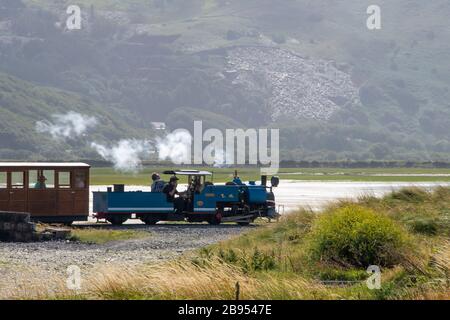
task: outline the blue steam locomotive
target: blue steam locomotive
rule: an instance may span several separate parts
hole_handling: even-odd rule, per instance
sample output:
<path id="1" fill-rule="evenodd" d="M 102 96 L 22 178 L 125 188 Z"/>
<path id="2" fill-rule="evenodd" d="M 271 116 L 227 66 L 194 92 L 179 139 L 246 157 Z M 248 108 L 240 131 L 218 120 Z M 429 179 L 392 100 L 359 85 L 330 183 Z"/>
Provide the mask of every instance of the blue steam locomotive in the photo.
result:
<path id="1" fill-rule="evenodd" d="M 121 225 L 127 220 L 133 218 L 139 219 L 150 226 L 160 221 L 172 221 L 207 222 L 211 224 L 218 224 L 226 222 L 233 222 L 243 225 L 248 225 L 259 217 L 274 219 L 278 218 L 279 214 L 276 209 L 275 197 L 272 188 L 278 186 L 280 180 L 275 176 L 271 178 L 271 186 L 267 186 L 267 176 L 262 176 L 260 186 L 253 182 L 244 184 L 238 180 L 235 172 L 235 180 L 224 185 L 215 185 L 206 179 L 213 174 L 207 171 L 181 170 L 179 171 L 165 171 L 164 174 L 175 176 L 183 176 L 187 177 L 188 184 L 186 192 L 180 193 L 183 205 L 181 210 L 175 206 L 173 201 L 169 201 L 167 194 L 160 192 L 144 192 L 140 191 L 126 192 L 124 185 L 116 185 L 112 188 L 108 188 L 108 192 L 94 192 L 94 201 L 93 206 L 94 216 L 99 219 L 105 219 L 114 225 Z"/>

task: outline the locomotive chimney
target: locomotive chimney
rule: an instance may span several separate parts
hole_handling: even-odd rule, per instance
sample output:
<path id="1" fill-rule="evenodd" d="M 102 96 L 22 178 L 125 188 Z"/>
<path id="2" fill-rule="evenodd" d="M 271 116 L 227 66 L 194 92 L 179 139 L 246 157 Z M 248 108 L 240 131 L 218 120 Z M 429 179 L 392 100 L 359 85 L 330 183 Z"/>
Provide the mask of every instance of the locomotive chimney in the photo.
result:
<path id="1" fill-rule="evenodd" d="M 267 175 L 262 175 L 261 178 L 261 185 L 266 186 L 267 186 Z"/>

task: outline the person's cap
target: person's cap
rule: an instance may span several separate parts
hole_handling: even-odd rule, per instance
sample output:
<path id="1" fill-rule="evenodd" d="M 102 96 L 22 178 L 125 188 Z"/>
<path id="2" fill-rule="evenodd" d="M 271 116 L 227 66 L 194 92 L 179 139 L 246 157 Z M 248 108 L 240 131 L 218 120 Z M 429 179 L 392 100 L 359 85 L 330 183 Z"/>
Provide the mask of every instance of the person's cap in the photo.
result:
<path id="1" fill-rule="evenodd" d="M 175 182 L 179 180 L 179 178 L 175 176 L 173 176 L 170 178 L 170 182 Z"/>

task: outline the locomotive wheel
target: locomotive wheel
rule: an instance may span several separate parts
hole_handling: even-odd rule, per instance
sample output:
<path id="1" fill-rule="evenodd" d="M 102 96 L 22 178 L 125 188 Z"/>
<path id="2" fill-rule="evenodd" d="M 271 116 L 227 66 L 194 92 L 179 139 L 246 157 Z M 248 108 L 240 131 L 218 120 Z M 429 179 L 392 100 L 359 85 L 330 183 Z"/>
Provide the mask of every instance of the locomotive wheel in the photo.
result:
<path id="1" fill-rule="evenodd" d="M 106 220 L 110 222 L 112 225 L 119 226 L 123 224 L 124 222 L 128 220 L 128 217 L 120 216 L 109 216 Z"/>
<path id="2" fill-rule="evenodd" d="M 146 217 L 144 218 L 139 219 L 147 225 L 155 225 L 160 221 L 153 218 Z"/>
<path id="3" fill-rule="evenodd" d="M 209 219 L 208 223 L 212 225 L 220 225 L 222 220 L 222 214 L 219 210 L 214 216 Z"/>

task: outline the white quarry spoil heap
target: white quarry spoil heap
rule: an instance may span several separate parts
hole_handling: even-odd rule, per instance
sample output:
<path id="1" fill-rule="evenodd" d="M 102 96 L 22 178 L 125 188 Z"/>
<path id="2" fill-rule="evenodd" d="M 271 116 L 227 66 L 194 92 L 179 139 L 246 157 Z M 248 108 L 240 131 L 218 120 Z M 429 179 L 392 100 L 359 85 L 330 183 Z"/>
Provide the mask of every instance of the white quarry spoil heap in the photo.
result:
<path id="1" fill-rule="evenodd" d="M 322 60 L 305 58 L 286 50 L 261 46 L 259 47 L 240 47 L 228 51 L 228 74 L 234 74 L 233 83 L 265 98 L 274 121 L 284 117 L 293 119 L 302 118 L 321 120 L 329 120 L 334 113 L 348 104 L 359 104 L 358 90 L 353 83 L 350 75 L 338 69 L 335 62 Z"/>

